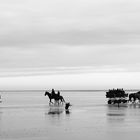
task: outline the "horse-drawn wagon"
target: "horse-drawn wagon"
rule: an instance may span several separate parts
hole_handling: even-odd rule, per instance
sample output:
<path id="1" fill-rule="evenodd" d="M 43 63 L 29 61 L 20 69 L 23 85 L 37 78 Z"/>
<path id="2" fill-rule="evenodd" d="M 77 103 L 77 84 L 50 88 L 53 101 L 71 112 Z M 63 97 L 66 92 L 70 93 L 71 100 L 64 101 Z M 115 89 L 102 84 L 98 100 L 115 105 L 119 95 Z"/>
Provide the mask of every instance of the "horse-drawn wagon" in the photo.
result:
<path id="1" fill-rule="evenodd" d="M 128 93 L 127 95 L 123 89 L 108 89 L 110 90 L 106 92 L 106 98 L 108 98 L 108 104 L 111 105 L 118 105 L 116 106 L 124 105 L 122 106 L 127 105 L 128 99 L 127 101 Z"/>

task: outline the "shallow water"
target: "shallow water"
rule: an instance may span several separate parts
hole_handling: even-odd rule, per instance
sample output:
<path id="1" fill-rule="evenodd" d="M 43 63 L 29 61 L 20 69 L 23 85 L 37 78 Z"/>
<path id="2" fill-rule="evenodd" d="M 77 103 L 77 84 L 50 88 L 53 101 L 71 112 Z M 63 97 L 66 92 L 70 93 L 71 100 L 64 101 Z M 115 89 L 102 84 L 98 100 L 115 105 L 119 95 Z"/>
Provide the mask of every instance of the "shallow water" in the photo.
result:
<path id="1" fill-rule="evenodd" d="M 127 140 L 135 138 L 139 138 L 140 128 L 140 105 L 128 105 L 128 107 L 109 107 L 106 102 L 107 101 L 105 97 L 105 92 L 61 92 L 67 102 L 71 102 L 72 106 L 68 113 L 63 110 L 59 111 L 59 113 L 49 113 L 50 109 L 48 105 L 48 98 L 44 96 L 44 91 L 37 92 L 2 92 L 2 99 L 3 101 L 0 105 L 0 139 L 4 140 L 8 139 L 13 140 L 19 139 L 24 140 L 47 140 L 66 139 L 70 140 L 72 139 L 91 140 L 96 139 L 103 140 L 107 139 L 111 140 L 111 139 L 115 140 L 122 139 Z"/>

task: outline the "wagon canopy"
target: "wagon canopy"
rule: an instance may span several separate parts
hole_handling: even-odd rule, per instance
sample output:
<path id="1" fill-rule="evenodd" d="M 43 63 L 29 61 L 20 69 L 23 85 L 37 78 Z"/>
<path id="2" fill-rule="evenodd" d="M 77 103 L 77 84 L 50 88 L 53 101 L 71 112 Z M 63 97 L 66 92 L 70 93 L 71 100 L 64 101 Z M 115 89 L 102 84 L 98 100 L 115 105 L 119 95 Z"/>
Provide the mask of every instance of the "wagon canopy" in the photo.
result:
<path id="1" fill-rule="evenodd" d="M 123 98 L 128 97 L 128 93 L 127 95 L 123 89 L 112 89 L 113 90 L 109 90 L 107 93 L 106 91 L 106 98 L 117 98 L 115 97 L 119 98 Z"/>

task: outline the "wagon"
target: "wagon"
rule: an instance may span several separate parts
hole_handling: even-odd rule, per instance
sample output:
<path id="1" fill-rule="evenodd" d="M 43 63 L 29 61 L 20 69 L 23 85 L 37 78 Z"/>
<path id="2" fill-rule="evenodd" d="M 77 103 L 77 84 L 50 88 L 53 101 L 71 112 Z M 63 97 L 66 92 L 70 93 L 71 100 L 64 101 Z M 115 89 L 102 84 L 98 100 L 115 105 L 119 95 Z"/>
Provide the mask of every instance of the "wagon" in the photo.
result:
<path id="1" fill-rule="evenodd" d="M 117 105 L 118 106 L 127 104 L 128 101 L 127 96 L 128 98 L 128 93 L 127 95 L 123 89 L 109 89 L 106 93 L 106 98 L 108 98 L 107 104 L 108 103 L 110 105 Z"/>

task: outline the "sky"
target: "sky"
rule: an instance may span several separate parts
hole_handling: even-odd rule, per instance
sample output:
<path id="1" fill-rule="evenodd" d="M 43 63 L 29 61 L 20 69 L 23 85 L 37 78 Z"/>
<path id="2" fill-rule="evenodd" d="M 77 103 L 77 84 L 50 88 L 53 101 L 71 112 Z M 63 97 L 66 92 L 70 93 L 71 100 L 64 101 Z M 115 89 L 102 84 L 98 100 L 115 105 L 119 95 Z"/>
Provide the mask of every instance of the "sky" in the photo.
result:
<path id="1" fill-rule="evenodd" d="M 140 35 L 140 4 L 139 0 L 69 0 L 71 1 L 63 0 L 17 0 L 0 0 L 0 85 L 1 89 L 49 89 L 53 88 L 62 89 L 92 89 L 121 88 L 123 87 L 129 89 L 135 88 L 140 89 L 139 83 L 140 83 Z"/>

